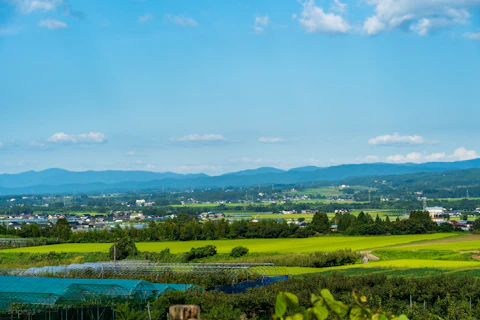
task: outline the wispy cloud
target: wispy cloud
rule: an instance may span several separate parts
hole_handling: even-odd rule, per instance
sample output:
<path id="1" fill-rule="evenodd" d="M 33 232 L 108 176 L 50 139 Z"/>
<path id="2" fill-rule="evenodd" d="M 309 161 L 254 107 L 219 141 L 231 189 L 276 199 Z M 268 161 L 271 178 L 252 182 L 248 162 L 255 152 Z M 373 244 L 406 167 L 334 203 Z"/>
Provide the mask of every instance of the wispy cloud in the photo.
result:
<path id="1" fill-rule="evenodd" d="M 41 11 L 46 12 L 51 11 L 56 9 L 56 5 L 55 1 L 45 0 L 8 0 L 5 2 L 15 5 L 20 13 L 25 14 L 31 13 L 35 11 Z"/>
<path id="2" fill-rule="evenodd" d="M 269 17 L 268 15 L 264 16 L 259 16 L 255 17 L 254 24 L 253 28 L 256 33 L 263 33 L 264 31 L 269 25 L 270 24 Z"/>
<path id="3" fill-rule="evenodd" d="M 356 159 L 360 162 L 371 163 L 380 162 L 381 160 L 379 156 L 373 155 L 372 155 L 365 156 L 367 157 Z"/>
<path id="4" fill-rule="evenodd" d="M 425 142 L 424 138 L 420 136 L 416 135 L 412 136 L 402 136 L 397 133 L 392 134 L 394 135 L 388 135 L 380 136 L 373 138 L 369 140 L 369 144 L 374 145 L 417 145 L 424 144 Z"/>
<path id="5" fill-rule="evenodd" d="M 150 22 L 152 19 L 153 21 L 154 16 L 152 14 L 148 13 L 147 13 L 143 15 L 138 17 L 138 21 L 140 24 L 144 24 Z"/>
<path id="6" fill-rule="evenodd" d="M 367 3 L 374 7 L 375 14 L 365 20 L 363 28 L 366 34 L 373 35 L 386 31 L 393 30 L 399 30 L 409 32 L 413 32 L 423 36 L 427 35 L 437 30 L 445 28 L 449 26 L 456 25 L 466 24 L 471 16 L 470 9 L 480 5 L 480 1 L 476 0 L 431 0 L 427 1 L 413 0 L 367 0 Z"/>
<path id="7" fill-rule="evenodd" d="M 64 22 L 54 19 L 43 19 L 45 20 L 41 20 L 38 25 L 43 28 L 54 29 L 63 29 L 67 28 L 67 24 Z"/>
<path id="8" fill-rule="evenodd" d="M 126 153 L 126 156 L 134 156 L 137 154 L 133 151 L 130 151 Z"/>
<path id="9" fill-rule="evenodd" d="M 4 148 L 4 143 L 2 142 L 0 142 L 0 149 L 3 148 Z"/>
<path id="10" fill-rule="evenodd" d="M 64 12 L 65 14 L 76 18 L 83 19 L 87 16 L 83 11 L 73 9 L 68 0 L 2 0 L 4 1 L 13 5 L 14 5 L 21 14 L 29 14 L 37 11 L 44 12 L 54 11 L 59 10 Z"/>
<path id="11" fill-rule="evenodd" d="M 164 16 L 165 21 L 173 23 L 176 25 L 184 27 L 195 27 L 199 25 L 198 22 L 193 19 L 194 18 L 187 17 L 183 15 L 174 15 L 166 13 Z"/>
<path id="12" fill-rule="evenodd" d="M 185 141 L 189 142 L 202 141 L 227 141 L 227 140 L 223 135 L 217 134 L 202 134 L 204 135 L 196 134 L 190 134 L 182 137 L 176 138 L 171 138 L 171 140 L 178 141 Z"/>
<path id="13" fill-rule="evenodd" d="M 348 4 L 342 3 L 338 0 L 334 0 L 334 4 L 332 6 L 332 10 L 335 11 L 342 13 L 346 10 Z"/>
<path id="14" fill-rule="evenodd" d="M 58 132 L 46 139 L 46 142 L 54 144 L 102 144 L 107 142 L 107 137 L 105 134 L 97 132 L 93 132 L 81 134 L 67 134 L 63 132 Z"/>
<path id="15" fill-rule="evenodd" d="M 475 40 L 480 40 L 480 32 L 467 32 L 469 33 L 464 33 L 462 36 L 463 38 Z"/>
<path id="16" fill-rule="evenodd" d="M 258 141 L 262 143 L 282 143 L 286 141 L 282 138 L 278 137 L 261 137 L 257 139 L 259 140 Z"/>
<path id="17" fill-rule="evenodd" d="M 308 0 L 302 3 L 303 7 L 303 10 L 300 15 L 299 20 L 300 24 L 307 30 L 307 32 L 313 33 L 317 32 L 322 33 L 344 33 L 348 32 L 351 28 L 350 24 L 341 16 L 337 14 L 333 13 L 326 13 L 323 8 L 317 6 L 314 0 Z M 294 20 L 296 17 L 294 15 Z"/>
<path id="18" fill-rule="evenodd" d="M 382 157 L 375 155 L 369 155 L 365 157 L 357 158 L 357 162 L 364 163 L 374 163 L 378 162 L 395 163 L 415 163 L 438 162 L 449 162 L 470 160 L 480 158 L 480 154 L 479 154 L 474 150 L 469 150 L 463 147 L 456 149 L 453 153 L 449 154 L 445 152 L 440 152 L 430 153 L 422 152 L 413 152 L 406 154 L 398 154 Z"/>
<path id="19" fill-rule="evenodd" d="M 444 152 L 427 154 L 423 153 L 415 152 L 404 155 L 399 154 L 395 155 L 388 156 L 386 159 L 387 162 L 396 163 L 406 163 L 410 162 L 414 163 L 433 162 L 437 162 L 459 161 L 470 160 L 480 158 L 480 155 L 474 150 L 468 150 L 462 147 L 455 150 L 453 154 L 448 154 Z"/>

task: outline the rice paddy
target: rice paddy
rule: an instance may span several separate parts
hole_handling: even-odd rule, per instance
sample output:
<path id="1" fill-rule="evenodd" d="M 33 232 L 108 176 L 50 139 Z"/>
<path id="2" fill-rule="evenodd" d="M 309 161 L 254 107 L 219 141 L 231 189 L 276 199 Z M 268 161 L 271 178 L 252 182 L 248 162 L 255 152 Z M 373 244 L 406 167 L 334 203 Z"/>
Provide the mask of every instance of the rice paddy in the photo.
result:
<path id="1" fill-rule="evenodd" d="M 430 241 L 457 236 L 454 234 L 426 234 L 424 235 L 388 236 L 332 236 L 308 238 L 258 239 L 219 240 L 205 241 L 143 242 L 137 243 L 137 248 L 142 251 L 158 252 L 166 248 L 170 249 L 172 253 L 177 253 L 186 252 L 195 247 L 199 247 L 207 245 L 216 245 L 218 253 L 228 253 L 233 248 L 237 246 L 245 246 L 253 253 L 260 252 L 299 253 L 305 253 L 319 251 L 329 252 L 338 250 L 349 249 L 356 251 L 367 250 L 411 243 L 419 241 Z M 107 252 L 112 244 L 106 243 L 94 243 L 80 244 L 74 243 L 72 244 L 64 244 L 30 247 L 2 250 L 1 252 L 18 252 L 47 253 L 52 251 L 59 252 Z"/>

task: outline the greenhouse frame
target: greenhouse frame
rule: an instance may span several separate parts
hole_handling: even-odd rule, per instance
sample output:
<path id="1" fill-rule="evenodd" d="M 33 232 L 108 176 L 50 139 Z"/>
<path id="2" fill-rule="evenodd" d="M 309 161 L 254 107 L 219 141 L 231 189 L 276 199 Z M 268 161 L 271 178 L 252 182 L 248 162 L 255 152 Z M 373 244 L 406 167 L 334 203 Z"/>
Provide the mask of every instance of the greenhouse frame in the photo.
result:
<path id="1" fill-rule="evenodd" d="M 197 288 L 196 286 L 188 284 L 162 284 L 152 283 L 142 280 L 99 279 L 55 278 L 11 276 L 0 276 L 0 319 L 43 319 L 54 320 L 81 319 L 115 319 L 114 305 L 126 302 L 132 305 L 145 306 L 150 299 L 154 299 L 168 291 L 180 290 L 184 291 Z"/>

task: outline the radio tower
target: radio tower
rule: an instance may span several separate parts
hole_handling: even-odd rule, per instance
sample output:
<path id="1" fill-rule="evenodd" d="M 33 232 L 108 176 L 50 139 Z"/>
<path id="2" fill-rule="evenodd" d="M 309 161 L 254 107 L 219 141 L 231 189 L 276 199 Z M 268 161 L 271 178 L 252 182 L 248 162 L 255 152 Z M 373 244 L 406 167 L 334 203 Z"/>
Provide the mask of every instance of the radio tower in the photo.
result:
<path id="1" fill-rule="evenodd" d="M 426 211 L 427 205 L 427 197 L 423 197 L 423 211 Z"/>

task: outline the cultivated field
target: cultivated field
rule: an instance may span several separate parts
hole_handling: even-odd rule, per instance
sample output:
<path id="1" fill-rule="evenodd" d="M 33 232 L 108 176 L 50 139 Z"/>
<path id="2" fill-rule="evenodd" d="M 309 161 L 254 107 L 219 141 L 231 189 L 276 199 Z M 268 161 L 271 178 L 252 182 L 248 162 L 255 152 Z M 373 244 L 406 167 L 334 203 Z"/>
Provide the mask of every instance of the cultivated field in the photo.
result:
<path id="1" fill-rule="evenodd" d="M 328 252 L 337 250 L 348 249 L 359 251 L 411 243 L 419 241 L 429 241 L 458 236 L 454 234 L 430 234 L 428 235 L 386 236 L 333 236 L 298 239 L 250 239 L 230 240 L 171 242 L 159 242 L 137 243 L 137 246 L 140 251 L 158 252 L 169 247 L 172 253 L 177 253 L 186 252 L 195 247 L 199 247 L 207 245 L 215 245 L 219 253 L 229 253 L 233 247 L 240 246 L 244 246 L 250 249 L 250 252 L 265 252 L 300 253 L 320 251 Z M 1 252 L 23 252 L 42 253 L 54 251 L 59 252 L 107 252 L 112 244 L 104 243 L 89 243 L 87 244 L 65 244 L 31 247 L 3 250 Z"/>
<path id="2" fill-rule="evenodd" d="M 401 245 L 392 249 L 396 250 L 413 251 L 480 251 L 480 235 L 476 234 L 470 234 L 452 238 L 436 239 L 436 240 L 420 243 L 416 243 Z"/>

